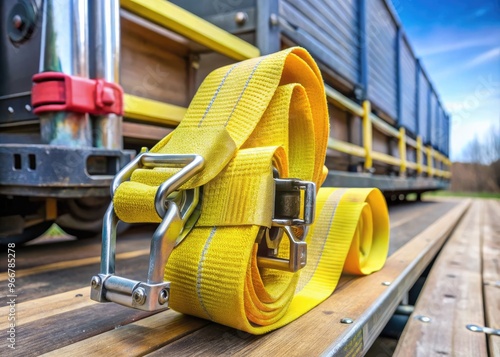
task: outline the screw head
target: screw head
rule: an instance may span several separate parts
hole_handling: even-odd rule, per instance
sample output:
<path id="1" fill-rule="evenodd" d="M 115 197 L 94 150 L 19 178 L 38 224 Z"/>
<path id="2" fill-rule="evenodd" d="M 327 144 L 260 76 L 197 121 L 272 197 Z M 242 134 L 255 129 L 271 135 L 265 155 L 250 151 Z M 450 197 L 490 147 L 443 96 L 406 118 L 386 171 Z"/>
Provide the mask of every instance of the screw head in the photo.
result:
<path id="1" fill-rule="evenodd" d="M 415 317 L 417 318 L 417 319 L 422 322 L 427 323 L 431 322 L 431 318 L 427 316 L 419 315 Z"/>
<path id="2" fill-rule="evenodd" d="M 91 284 L 92 288 L 97 289 L 101 284 L 101 280 L 98 276 L 94 276 L 91 281 Z"/>
<path id="3" fill-rule="evenodd" d="M 29 112 L 31 112 L 32 108 L 29 104 L 26 104 L 25 106 L 25 110 Z"/>
<path id="4" fill-rule="evenodd" d="M 21 29 L 24 23 L 22 18 L 19 14 L 15 14 L 12 18 L 12 23 L 16 29 Z"/>
<path id="5" fill-rule="evenodd" d="M 9 113 L 13 114 L 14 113 L 14 109 L 13 108 L 9 106 L 7 109 Z"/>
<path id="6" fill-rule="evenodd" d="M 279 23 L 279 19 L 277 14 L 273 13 L 270 16 L 270 25 L 273 26 L 277 26 Z"/>
<path id="7" fill-rule="evenodd" d="M 467 327 L 466 328 L 471 331 L 476 332 L 483 332 L 483 328 L 479 326 L 473 324 L 469 324 L 465 326 Z"/>
<path id="8" fill-rule="evenodd" d="M 132 298 L 135 303 L 139 305 L 143 305 L 145 303 L 146 299 L 146 292 L 144 288 L 140 287 L 136 289 L 135 289 L 132 294 Z"/>
<path id="9" fill-rule="evenodd" d="M 341 323 L 346 324 L 351 324 L 355 321 L 353 319 L 349 318 L 342 318 L 340 321 Z"/>
<path id="10" fill-rule="evenodd" d="M 160 305 L 163 305 L 168 302 L 169 298 L 169 293 L 168 289 L 162 289 L 159 294 L 158 301 Z"/>
<path id="11" fill-rule="evenodd" d="M 383 283 L 382 281 L 382 285 L 386 286 L 390 286 L 391 284 L 392 283 L 388 281 L 384 281 Z"/>
<path id="12" fill-rule="evenodd" d="M 237 12 L 235 15 L 235 20 L 236 24 L 240 26 L 244 25 L 247 21 L 248 19 L 248 15 L 244 12 Z"/>

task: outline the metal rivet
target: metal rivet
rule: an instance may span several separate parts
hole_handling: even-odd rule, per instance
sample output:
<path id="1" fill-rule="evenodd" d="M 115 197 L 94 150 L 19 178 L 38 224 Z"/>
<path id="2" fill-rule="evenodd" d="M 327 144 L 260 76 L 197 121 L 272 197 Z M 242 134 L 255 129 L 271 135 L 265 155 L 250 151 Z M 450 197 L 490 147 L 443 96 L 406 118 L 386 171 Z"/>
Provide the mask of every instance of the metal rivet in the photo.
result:
<path id="1" fill-rule="evenodd" d="M 158 300 L 160 305 L 163 305 L 168 302 L 169 298 L 169 293 L 167 289 L 162 289 L 159 294 L 159 296 Z"/>
<path id="2" fill-rule="evenodd" d="M 235 16 L 235 20 L 236 24 L 237 24 L 241 26 L 245 24 L 248 19 L 248 15 L 244 12 L 237 12 Z"/>
<path id="3" fill-rule="evenodd" d="M 417 319 L 422 322 L 427 323 L 431 322 L 431 318 L 426 316 L 420 315 L 419 315 L 415 317 L 417 318 Z"/>
<path id="4" fill-rule="evenodd" d="M 101 280 L 98 276 L 94 276 L 91 281 L 91 284 L 92 288 L 97 289 L 101 284 Z"/>
<path id="5" fill-rule="evenodd" d="M 479 326 L 473 324 L 470 324 L 466 325 L 466 328 L 470 330 L 470 331 L 477 332 L 483 332 L 483 328 Z"/>
<path id="6" fill-rule="evenodd" d="M 279 20 L 278 16 L 274 13 L 273 12 L 270 16 L 270 22 L 271 26 L 277 26 L 279 24 Z"/>
<path id="7" fill-rule="evenodd" d="M 25 107 L 26 111 L 31 112 L 32 109 L 30 105 L 28 104 L 26 104 Z"/>
<path id="8" fill-rule="evenodd" d="M 488 335 L 493 335 L 500 336 L 500 329 L 497 329 L 484 326 L 486 327 L 484 327 L 472 324 L 468 324 L 467 326 L 466 324 L 466 328 L 474 332 L 480 332 L 484 333 Z"/>
<path id="9" fill-rule="evenodd" d="M 349 318 L 342 318 L 340 321 L 341 323 L 346 324 L 351 324 L 355 321 L 353 319 Z"/>
<path id="10" fill-rule="evenodd" d="M 382 285 L 386 286 L 390 286 L 391 284 L 392 283 L 388 281 L 384 281 L 383 283 L 382 281 Z"/>
<path id="11" fill-rule="evenodd" d="M 143 305 L 145 303 L 146 297 L 146 292 L 144 288 L 140 287 L 133 291 L 132 297 L 134 302 L 139 305 Z"/>
<path id="12" fill-rule="evenodd" d="M 14 109 L 13 108 L 9 106 L 8 108 L 8 112 L 12 114 L 14 113 Z"/>
<path id="13" fill-rule="evenodd" d="M 12 22 L 15 28 L 20 30 L 23 25 L 23 21 L 21 16 L 17 14 L 12 17 Z"/>

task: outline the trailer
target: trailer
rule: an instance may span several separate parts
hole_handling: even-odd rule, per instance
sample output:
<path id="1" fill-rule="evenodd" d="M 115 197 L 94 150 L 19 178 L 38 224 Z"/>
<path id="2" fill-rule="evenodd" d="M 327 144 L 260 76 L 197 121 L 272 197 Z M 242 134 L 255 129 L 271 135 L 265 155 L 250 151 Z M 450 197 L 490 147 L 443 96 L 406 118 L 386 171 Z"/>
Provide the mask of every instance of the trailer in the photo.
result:
<path id="1" fill-rule="evenodd" d="M 82 237 L 99 233 L 108 201 L 111 178 L 144 147 L 150 147 L 176 127 L 203 78 L 212 70 L 223 65 L 297 45 L 305 47 L 320 65 L 325 82 L 332 128 L 326 164 L 330 170 L 327 185 L 378 187 L 393 201 L 408 194 L 446 188 L 450 179 L 449 142 L 449 119 L 421 62 L 417 60 L 391 3 L 381 0 L 371 2 L 355 0 L 334 4 L 330 2 L 230 0 L 192 2 L 180 0 L 166 3 L 124 0 L 111 2 L 8 0 L 1 3 L 2 26 L 1 31 L 0 144 L 1 173 L 0 178 L 2 241 L 27 241 L 41 235 L 54 221 L 69 233 Z M 71 92 L 71 88 L 85 99 L 83 104 Z"/>

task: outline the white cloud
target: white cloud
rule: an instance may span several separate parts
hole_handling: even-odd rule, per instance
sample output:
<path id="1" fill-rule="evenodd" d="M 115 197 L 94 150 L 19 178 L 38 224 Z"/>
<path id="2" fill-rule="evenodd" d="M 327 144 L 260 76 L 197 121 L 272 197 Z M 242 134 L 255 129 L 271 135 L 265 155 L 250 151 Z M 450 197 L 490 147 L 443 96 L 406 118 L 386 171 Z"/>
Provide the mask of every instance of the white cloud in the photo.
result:
<path id="1" fill-rule="evenodd" d="M 488 62 L 494 59 L 500 59 L 500 47 L 496 47 L 484 52 L 467 62 L 463 65 L 463 69 L 467 69 L 476 67 L 477 66 Z"/>
<path id="2" fill-rule="evenodd" d="M 493 36 L 489 36 L 478 40 L 477 38 L 467 40 L 463 40 L 443 39 L 433 46 L 425 46 L 419 54 L 420 56 L 425 57 L 436 55 L 473 48 L 487 46 L 491 46 L 497 44 L 498 40 Z"/>
<path id="3" fill-rule="evenodd" d="M 500 59 L 500 47 L 494 47 L 496 48 L 491 48 L 475 56 L 469 60 L 462 62 L 458 62 L 456 66 L 444 67 L 445 69 L 435 74 L 436 78 L 439 78 L 439 80 L 445 80 L 445 78 L 455 74 L 457 74 L 465 70 L 469 70 L 485 64 L 494 60 Z"/>

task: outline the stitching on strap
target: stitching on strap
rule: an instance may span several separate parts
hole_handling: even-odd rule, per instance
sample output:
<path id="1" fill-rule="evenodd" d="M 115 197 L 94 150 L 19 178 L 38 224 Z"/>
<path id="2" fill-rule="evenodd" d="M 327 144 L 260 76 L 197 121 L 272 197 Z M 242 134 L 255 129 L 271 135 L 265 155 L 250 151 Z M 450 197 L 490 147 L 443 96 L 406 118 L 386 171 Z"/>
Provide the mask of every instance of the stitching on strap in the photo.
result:
<path id="1" fill-rule="evenodd" d="M 226 80 L 229 75 L 241 62 L 234 64 L 225 75 L 222 80 L 215 92 L 205 112 L 198 125 L 199 128 L 209 112 L 220 90 L 224 84 Z"/>
<path id="2" fill-rule="evenodd" d="M 204 304 L 201 292 L 202 276 L 202 271 L 203 265 L 206 259 L 206 254 L 213 237 L 217 229 L 218 228 L 214 226 L 211 231 L 209 237 L 208 237 L 203 249 L 198 266 L 197 278 L 196 289 L 199 302 L 204 311 L 209 318 L 209 319 L 213 321 L 212 317 L 206 308 L 205 304 Z"/>
<path id="3" fill-rule="evenodd" d="M 330 217 L 328 225 L 321 225 L 322 228 L 331 227 L 337 209 L 341 199 L 348 190 L 347 188 L 341 188 L 332 193 L 328 198 L 327 203 L 333 204 L 333 209 L 331 213 L 330 212 Z M 300 284 L 296 289 L 296 293 L 300 292 L 310 281 L 314 275 L 314 271 L 315 273 L 318 265 L 321 260 L 324 251 L 324 247 L 327 241 L 325 238 L 322 243 L 322 246 L 320 250 L 320 254 L 317 260 L 313 270 L 308 279 L 300 283 Z M 326 213 L 324 208 L 321 213 Z"/>
<path id="4" fill-rule="evenodd" d="M 252 70 L 252 71 L 249 76 L 235 104 L 224 125 L 224 127 L 226 127 L 241 99 L 244 93 L 248 86 L 250 81 L 259 65 L 263 61 L 265 57 L 264 57 L 258 61 Z"/>

